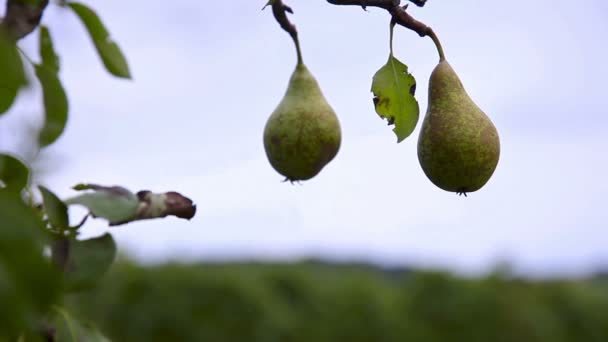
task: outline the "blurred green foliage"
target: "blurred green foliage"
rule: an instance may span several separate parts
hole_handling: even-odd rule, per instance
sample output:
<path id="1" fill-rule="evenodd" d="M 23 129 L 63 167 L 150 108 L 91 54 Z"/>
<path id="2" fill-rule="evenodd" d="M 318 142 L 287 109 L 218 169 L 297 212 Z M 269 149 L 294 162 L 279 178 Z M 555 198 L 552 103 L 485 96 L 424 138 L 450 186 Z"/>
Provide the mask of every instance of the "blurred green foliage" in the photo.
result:
<path id="1" fill-rule="evenodd" d="M 462 278 L 439 272 L 390 272 L 369 267 L 331 265 L 308 262 L 293 264 L 216 264 L 186 265 L 174 264 L 144 267 L 123 261 L 117 264 L 94 291 L 72 296 L 69 300 L 72 311 L 92 321 L 113 341 L 420 341 L 515 342 L 608 341 L 608 283 L 577 280 L 529 281 L 497 274 L 477 279 Z"/>
<path id="2" fill-rule="evenodd" d="M 60 300 L 60 279 L 43 253 L 43 244 L 45 237 L 43 233 L 43 222 L 32 209 L 21 202 L 19 194 L 0 188 L 0 341 L 11 340 L 23 333 L 30 333 L 39 329 L 37 318 L 47 312 L 52 305 Z"/>

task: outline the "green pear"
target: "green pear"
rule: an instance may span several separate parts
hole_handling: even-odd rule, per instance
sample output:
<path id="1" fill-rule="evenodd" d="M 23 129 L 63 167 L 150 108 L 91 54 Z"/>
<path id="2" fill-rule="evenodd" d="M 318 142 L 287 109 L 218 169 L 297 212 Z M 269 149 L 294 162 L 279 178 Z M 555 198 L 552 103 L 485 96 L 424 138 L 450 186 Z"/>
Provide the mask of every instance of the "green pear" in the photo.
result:
<path id="1" fill-rule="evenodd" d="M 337 116 L 326 100 L 314 77 L 303 63 L 298 64 L 291 77 L 286 93 L 278 106 L 267 121 L 264 132 L 264 147 L 269 161 L 275 170 L 284 176 L 290 181 L 308 180 L 316 175 L 337 155 L 341 141 L 341 130 Z"/>
<path id="2" fill-rule="evenodd" d="M 423 121 L 418 143 L 418 159 L 425 174 L 435 185 L 444 190 L 464 194 L 478 190 L 486 184 L 492 175 L 498 163 L 500 151 L 499 137 L 495 127 L 489 118 L 471 99 L 465 90 L 459 78 L 448 62 L 443 57 L 432 73 L 429 84 L 429 92 L 428 109 Z"/>

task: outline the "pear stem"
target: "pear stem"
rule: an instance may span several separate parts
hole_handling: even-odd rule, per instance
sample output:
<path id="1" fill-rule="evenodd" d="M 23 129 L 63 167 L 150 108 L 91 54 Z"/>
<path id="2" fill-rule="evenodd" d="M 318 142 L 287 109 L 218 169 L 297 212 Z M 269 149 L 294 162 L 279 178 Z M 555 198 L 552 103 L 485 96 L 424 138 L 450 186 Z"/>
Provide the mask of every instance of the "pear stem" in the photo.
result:
<path id="1" fill-rule="evenodd" d="M 300 45 L 298 37 L 298 33 L 296 27 L 289 20 L 286 13 L 293 13 L 293 10 L 288 6 L 283 3 L 282 0 L 270 0 L 268 4 L 264 8 L 269 5 L 272 5 L 272 9 L 274 17 L 281 27 L 284 30 L 290 35 L 294 42 L 296 48 L 297 56 L 297 61 L 298 65 L 303 65 L 303 60 Z"/>
<path id="2" fill-rule="evenodd" d="M 300 45 L 298 37 L 296 32 L 296 35 L 293 35 L 292 38 L 294 42 L 296 48 L 297 56 L 297 65 L 301 65 L 304 64 Z"/>
<path id="3" fill-rule="evenodd" d="M 440 41 L 435 33 L 430 27 L 427 34 L 432 39 L 436 47 L 440 58 L 440 62 L 444 61 L 446 60 L 443 48 Z"/>
<path id="4" fill-rule="evenodd" d="M 389 41 L 390 47 L 390 54 L 392 57 L 393 53 L 393 42 L 394 32 L 394 28 L 396 24 L 396 22 L 395 20 L 391 20 L 390 25 L 390 43 Z"/>

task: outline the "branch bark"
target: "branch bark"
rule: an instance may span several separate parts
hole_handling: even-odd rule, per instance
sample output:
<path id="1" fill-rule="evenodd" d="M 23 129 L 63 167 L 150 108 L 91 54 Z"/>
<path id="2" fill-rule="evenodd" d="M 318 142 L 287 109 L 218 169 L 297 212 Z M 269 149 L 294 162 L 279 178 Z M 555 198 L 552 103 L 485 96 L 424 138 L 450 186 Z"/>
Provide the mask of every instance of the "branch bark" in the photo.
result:
<path id="1" fill-rule="evenodd" d="M 273 14 L 277 22 L 278 22 L 282 29 L 286 31 L 291 37 L 296 47 L 297 53 L 298 64 L 302 64 L 303 60 L 296 27 L 288 20 L 287 13 L 293 14 L 293 10 L 288 6 L 283 3 L 282 0 L 271 0 L 269 3 L 272 7 Z"/>
<path id="2" fill-rule="evenodd" d="M 378 7 L 387 10 L 392 17 L 392 20 L 396 23 L 415 32 L 422 37 L 432 35 L 432 29 L 423 23 L 412 17 L 406 10 L 409 5 L 400 6 L 400 0 L 327 0 L 328 3 L 336 5 L 353 5 L 360 6 L 365 9 L 367 7 Z M 426 0 L 408 0 L 421 7 L 426 3 Z"/>
<path id="3" fill-rule="evenodd" d="M 367 7 L 375 7 L 382 8 L 388 11 L 392 18 L 391 21 L 394 24 L 398 24 L 417 33 L 419 36 L 423 37 L 427 36 L 432 39 L 437 49 L 441 61 L 445 59 L 443 48 L 436 34 L 430 27 L 414 18 L 406 11 L 408 6 L 409 5 L 400 6 L 400 0 L 327 0 L 328 3 L 336 5 L 355 5 L 360 6 L 364 9 Z M 427 0 L 408 0 L 411 2 L 421 7 L 425 4 Z"/>
<path id="4" fill-rule="evenodd" d="M 35 30 L 40 23 L 43 13 L 49 2 L 49 0 L 40 0 L 36 1 L 28 0 L 7 0 L 6 5 L 6 13 L 0 25 L 4 29 L 13 40 L 18 40 L 23 38 Z"/>
<path id="5" fill-rule="evenodd" d="M 368 6 L 371 7 L 379 7 L 388 10 L 400 4 L 400 0 L 336 0 L 334 1 L 328 0 L 330 3 L 338 5 L 356 5 L 365 8 Z M 407 0 L 422 8 L 426 3 L 427 0 Z"/>

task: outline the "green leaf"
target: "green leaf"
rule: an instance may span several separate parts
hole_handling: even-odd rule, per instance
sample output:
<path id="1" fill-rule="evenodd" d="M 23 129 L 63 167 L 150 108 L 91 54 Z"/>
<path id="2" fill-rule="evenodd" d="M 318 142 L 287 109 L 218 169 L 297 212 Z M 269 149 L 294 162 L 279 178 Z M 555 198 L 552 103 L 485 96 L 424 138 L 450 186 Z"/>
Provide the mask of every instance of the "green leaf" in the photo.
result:
<path id="1" fill-rule="evenodd" d="M 56 74 L 58 73 L 60 67 L 59 62 L 59 58 L 55 51 L 53 43 L 48 28 L 45 26 L 40 26 L 39 37 L 39 48 L 42 65 L 48 69 Z"/>
<path id="2" fill-rule="evenodd" d="M 10 109 L 16 98 L 19 90 L 8 85 L 4 84 L 4 82 L 0 81 L 0 95 L 0 116 L 5 113 Z"/>
<path id="3" fill-rule="evenodd" d="M 95 191 L 86 193 L 67 200 L 65 204 L 72 205 L 81 205 L 87 207 L 93 216 L 107 219 L 112 224 L 117 224 L 123 222 L 132 220 L 136 216 L 139 205 L 139 201 L 136 195 L 123 188 L 115 187 L 101 188 Z"/>
<path id="4" fill-rule="evenodd" d="M 410 135 L 416 127 L 419 117 L 419 108 L 418 103 L 415 98 L 416 80 L 408 71 L 408 67 L 397 59 L 391 54 L 386 64 L 373 76 L 372 91 L 374 94 L 374 103 L 377 114 L 381 117 L 388 120 L 389 124 L 394 124 L 395 128 L 393 130 L 397 136 L 399 143 Z"/>
<path id="5" fill-rule="evenodd" d="M 190 220 L 196 215 L 196 206 L 192 200 L 175 191 L 171 191 L 163 193 L 154 193 L 148 190 L 138 191 L 136 195 L 124 187 L 118 186 L 106 186 L 95 184 L 85 184 L 74 185 L 73 190 L 83 191 L 92 190 L 91 192 L 68 200 L 70 204 L 81 204 L 86 206 L 90 209 L 93 216 L 104 217 L 110 221 L 110 226 L 115 226 L 129 223 L 140 220 L 163 218 L 169 216 L 175 216 L 179 218 Z"/>
<path id="6" fill-rule="evenodd" d="M 35 322 L 31 318 L 38 317 L 48 310 L 52 304 L 59 300 L 60 280 L 58 271 L 43 254 L 43 249 L 45 244 L 44 225 L 33 209 L 25 205 L 21 199 L 16 194 L 0 190 L 0 301 L 2 308 L 0 312 L 0 341 L 8 340 L 11 335 L 21 332 L 26 333 L 36 329 Z"/>
<path id="7" fill-rule="evenodd" d="M 112 74 L 118 77 L 127 78 L 131 78 L 129 68 L 126 60 L 118 45 L 112 39 L 108 31 L 96 13 L 88 7 L 80 3 L 75 2 L 71 2 L 67 4 L 78 16 L 85 26 L 107 70 Z"/>
<path id="8" fill-rule="evenodd" d="M 4 154 L 0 154 L 0 189 L 3 188 L 10 191 L 18 192 L 27 187 L 29 179 L 29 169 L 18 159 L 12 156 Z"/>
<path id="9" fill-rule="evenodd" d="M 23 64 L 16 45 L 13 41 L 8 38 L 0 31 L 0 116 L 9 110 L 14 102 L 21 87 L 27 85 L 27 79 L 25 73 Z"/>
<path id="10" fill-rule="evenodd" d="M 55 336 L 57 341 L 68 341 L 99 342 L 112 342 L 97 330 L 93 325 L 74 318 L 67 310 L 56 306 L 55 310 L 59 315 L 55 319 L 55 324 L 56 332 Z"/>
<path id="11" fill-rule="evenodd" d="M 64 131 L 66 125 L 68 114 L 68 102 L 66 94 L 60 81 L 56 73 L 42 65 L 35 65 L 35 72 L 41 84 L 43 92 L 43 100 L 45 112 L 45 120 L 44 125 L 39 135 L 39 145 L 44 148 L 56 141 Z"/>
<path id="12" fill-rule="evenodd" d="M 71 291 L 80 291 L 94 287 L 107 271 L 114 261 L 116 254 L 116 245 L 111 235 L 107 233 L 99 237 L 87 240 L 77 241 L 78 240 L 71 241 L 71 247 L 67 270 L 65 274 L 66 288 Z"/>
<path id="13" fill-rule="evenodd" d="M 69 227 L 69 219 L 67 207 L 56 195 L 46 188 L 42 186 L 39 186 L 43 199 L 44 209 L 49 221 L 53 227 L 65 229 Z"/>

